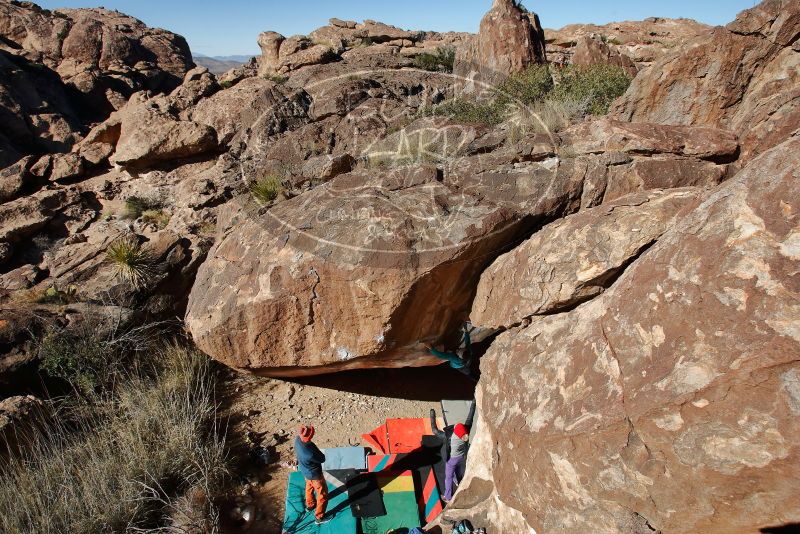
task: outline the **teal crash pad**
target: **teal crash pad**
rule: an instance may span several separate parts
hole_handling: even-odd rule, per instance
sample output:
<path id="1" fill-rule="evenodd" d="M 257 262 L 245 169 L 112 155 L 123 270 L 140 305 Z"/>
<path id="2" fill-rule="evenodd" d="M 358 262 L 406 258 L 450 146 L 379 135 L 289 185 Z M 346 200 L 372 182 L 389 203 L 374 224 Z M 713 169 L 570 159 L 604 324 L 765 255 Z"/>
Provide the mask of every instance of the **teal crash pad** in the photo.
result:
<path id="1" fill-rule="evenodd" d="M 291 472 L 289 478 L 287 490 L 283 532 L 287 534 L 355 534 L 357 530 L 357 520 L 352 514 L 348 500 L 348 492 L 342 482 L 326 474 L 330 499 L 327 508 L 327 516 L 334 515 L 330 521 L 321 525 L 316 525 L 313 511 L 305 511 L 305 480 L 300 472 Z"/>

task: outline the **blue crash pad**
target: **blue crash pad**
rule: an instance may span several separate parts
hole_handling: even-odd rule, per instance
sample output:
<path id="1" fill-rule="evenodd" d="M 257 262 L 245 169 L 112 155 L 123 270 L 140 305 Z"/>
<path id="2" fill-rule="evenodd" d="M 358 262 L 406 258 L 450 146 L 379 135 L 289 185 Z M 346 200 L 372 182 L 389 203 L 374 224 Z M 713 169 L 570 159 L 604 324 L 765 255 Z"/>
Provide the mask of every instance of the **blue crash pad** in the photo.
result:
<path id="1" fill-rule="evenodd" d="M 323 471 L 330 471 L 352 469 L 363 471 L 367 470 L 366 451 L 365 447 L 342 447 L 338 448 L 333 448 L 321 449 L 325 456 L 326 460 L 323 466 Z"/>

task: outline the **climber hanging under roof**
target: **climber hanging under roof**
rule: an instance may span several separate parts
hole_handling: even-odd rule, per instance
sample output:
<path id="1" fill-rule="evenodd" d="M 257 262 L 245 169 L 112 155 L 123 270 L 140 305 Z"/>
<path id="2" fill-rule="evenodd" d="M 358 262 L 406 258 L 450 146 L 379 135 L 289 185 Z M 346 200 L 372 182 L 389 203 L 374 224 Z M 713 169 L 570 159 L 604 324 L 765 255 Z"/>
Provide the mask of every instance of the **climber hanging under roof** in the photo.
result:
<path id="1" fill-rule="evenodd" d="M 441 351 L 429 344 L 423 342 L 423 346 L 433 355 L 440 359 L 445 361 L 454 369 L 462 373 L 474 382 L 478 381 L 479 375 L 474 368 L 474 361 L 472 349 L 472 337 L 479 330 L 482 334 L 484 330 L 474 326 L 468 321 L 462 325 L 462 341 L 458 348 L 455 352 L 451 352 Z"/>

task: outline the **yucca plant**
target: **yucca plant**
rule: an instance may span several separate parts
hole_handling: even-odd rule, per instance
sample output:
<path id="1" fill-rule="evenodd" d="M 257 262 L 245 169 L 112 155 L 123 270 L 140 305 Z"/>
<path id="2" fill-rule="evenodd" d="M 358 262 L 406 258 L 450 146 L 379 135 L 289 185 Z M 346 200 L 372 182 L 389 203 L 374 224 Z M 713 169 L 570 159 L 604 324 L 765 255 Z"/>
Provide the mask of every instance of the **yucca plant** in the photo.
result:
<path id="1" fill-rule="evenodd" d="M 269 175 L 261 179 L 251 185 L 250 190 L 253 197 L 262 205 L 268 204 L 274 201 L 280 193 L 282 189 L 282 185 L 280 180 L 277 176 Z"/>
<path id="2" fill-rule="evenodd" d="M 137 290 L 143 288 L 153 276 L 155 261 L 151 252 L 145 249 L 134 236 L 125 236 L 113 242 L 107 249 L 107 258 L 115 268 L 117 276 L 129 283 Z"/>

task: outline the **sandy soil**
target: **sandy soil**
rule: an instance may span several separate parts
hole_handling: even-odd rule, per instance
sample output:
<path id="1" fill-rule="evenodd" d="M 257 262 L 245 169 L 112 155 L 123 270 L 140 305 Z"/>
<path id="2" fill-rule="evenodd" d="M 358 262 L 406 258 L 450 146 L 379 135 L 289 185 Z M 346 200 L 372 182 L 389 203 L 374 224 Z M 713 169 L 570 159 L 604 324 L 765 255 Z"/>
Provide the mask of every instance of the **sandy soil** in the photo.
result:
<path id="1" fill-rule="evenodd" d="M 361 444 L 360 435 L 369 432 L 389 418 L 427 417 L 431 408 L 440 413 L 439 401 L 443 399 L 470 399 L 474 388 L 463 375 L 444 366 L 424 369 L 376 370 L 342 373 L 291 382 L 230 374 L 224 382 L 224 414 L 229 420 L 229 434 L 238 466 L 239 480 L 236 486 L 236 502 L 241 506 L 253 506 L 255 518 L 244 531 L 268 534 L 281 533 L 286 483 L 294 458 L 292 443 L 296 428 L 303 424 L 312 424 L 316 429 L 315 441 L 321 448 Z M 265 445 L 271 453 L 271 464 L 266 468 L 260 468 L 247 458 L 247 452 L 255 445 Z"/>

